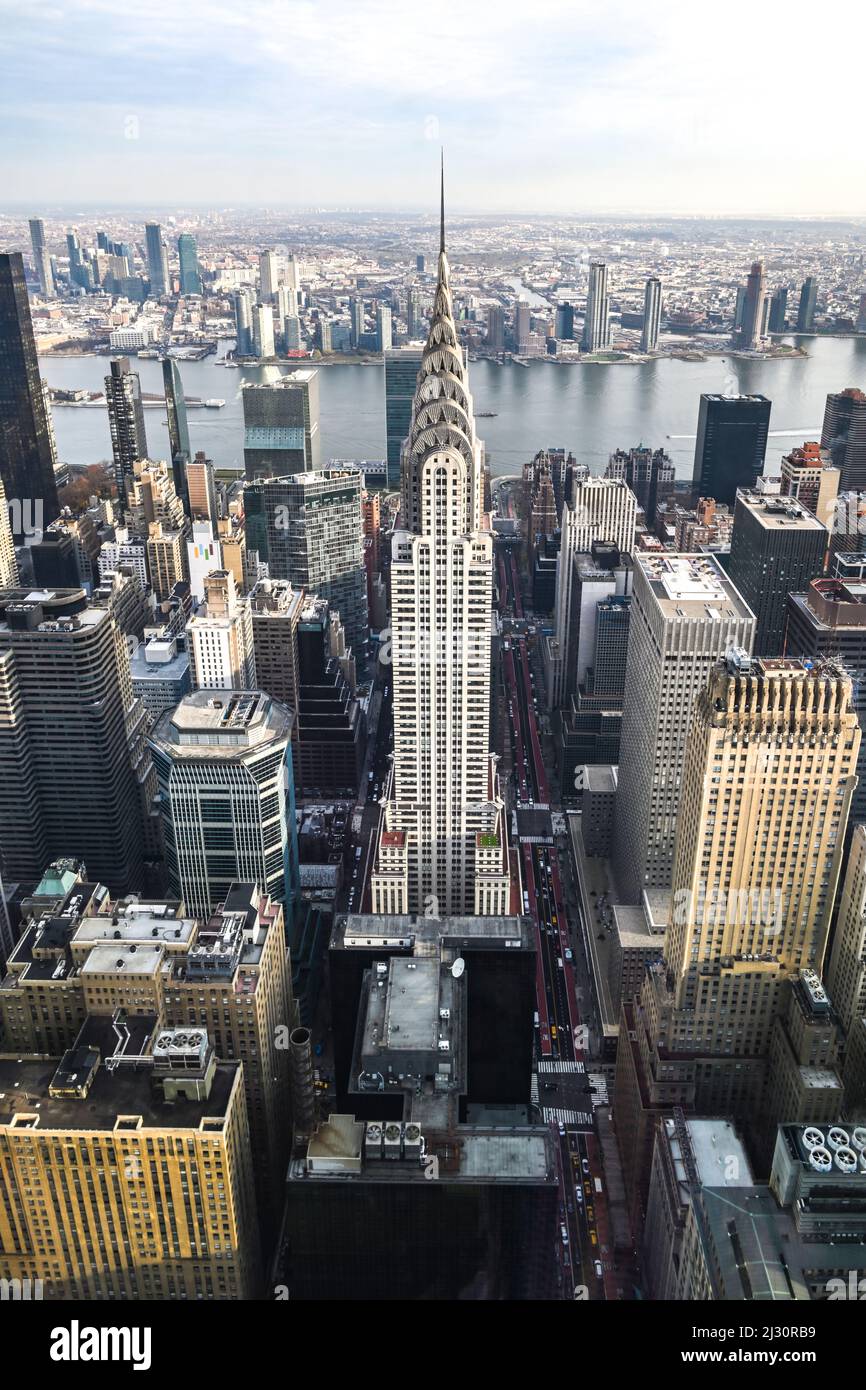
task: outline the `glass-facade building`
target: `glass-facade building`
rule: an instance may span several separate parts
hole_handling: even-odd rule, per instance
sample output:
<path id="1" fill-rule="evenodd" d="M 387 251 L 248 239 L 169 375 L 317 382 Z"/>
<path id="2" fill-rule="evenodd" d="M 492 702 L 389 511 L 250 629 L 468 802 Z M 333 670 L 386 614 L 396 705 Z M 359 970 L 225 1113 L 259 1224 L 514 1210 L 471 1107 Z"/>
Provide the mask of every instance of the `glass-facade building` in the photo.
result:
<path id="1" fill-rule="evenodd" d="M 421 347 L 397 349 L 386 352 L 384 360 L 387 455 L 386 485 L 389 489 L 400 487 L 400 465 L 402 445 L 410 432 L 413 400 L 423 353 Z"/>

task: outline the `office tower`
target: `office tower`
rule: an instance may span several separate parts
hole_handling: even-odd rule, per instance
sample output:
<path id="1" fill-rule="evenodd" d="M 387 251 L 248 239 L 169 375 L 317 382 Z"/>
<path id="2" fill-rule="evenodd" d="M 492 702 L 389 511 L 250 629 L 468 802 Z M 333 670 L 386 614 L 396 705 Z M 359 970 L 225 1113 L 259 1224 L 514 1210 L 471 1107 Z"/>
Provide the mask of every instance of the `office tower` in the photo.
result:
<path id="1" fill-rule="evenodd" d="M 713 555 L 639 555 L 635 556 L 613 856 L 617 880 L 624 902 L 638 902 L 644 888 L 670 887 L 675 834 L 680 806 L 680 787 L 694 700 L 703 688 L 714 665 L 732 645 L 751 651 L 755 618 Z"/>
<path id="2" fill-rule="evenodd" d="M 55 293 L 54 281 L 50 258 L 46 247 L 44 221 L 39 218 L 31 218 L 29 224 L 34 266 L 37 274 L 41 293 L 44 297 L 53 297 Z"/>
<path id="3" fill-rule="evenodd" d="M 260 359 L 275 357 L 275 351 L 273 310 L 270 304 L 257 303 L 252 306 L 251 317 L 252 348 L 254 356 Z"/>
<path id="4" fill-rule="evenodd" d="M 788 287 L 784 285 L 774 292 L 771 299 L 768 322 L 769 333 L 783 333 L 786 329 L 786 323 Z"/>
<path id="5" fill-rule="evenodd" d="M 630 596 L 632 586 L 633 567 L 630 555 L 621 556 L 616 547 L 594 541 L 589 554 L 574 554 L 569 626 L 564 634 L 563 651 L 564 676 L 562 697 L 564 702 L 583 685 L 598 653 L 596 649 L 596 627 L 601 603 Z"/>
<path id="6" fill-rule="evenodd" d="M 252 335 L 252 312 L 254 301 L 252 291 L 248 288 L 244 288 L 237 291 L 234 297 L 234 306 L 236 341 L 236 353 L 240 356 L 250 356 L 253 350 Z"/>
<path id="7" fill-rule="evenodd" d="M 830 450 L 822 449 L 817 442 L 812 441 L 794 449 L 781 460 L 781 496 L 793 496 L 816 517 L 830 531 L 834 530 L 837 498 L 839 492 L 840 470 L 833 464 Z"/>
<path id="8" fill-rule="evenodd" d="M 224 568 L 222 560 L 222 550 L 220 542 L 214 535 L 214 529 L 210 521 L 204 520 L 199 521 L 193 520 L 190 527 L 190 537 L 187 543 L 187 566 L 192 602 L 198 604 L 204 600 L 205 580 L 213 572 Z"/>
<path id="9" fill-rule="evenodd" d="M 297 317 L 299 312 L 297 291 L 290 286 L 282 284 L 277 290 L 275 295 L 276 317 L 281 324 L 287 317 Z"/>
<path id="10" fill-rule="evenodd" d="M 516 352 L 521 353 L 527 350 L 531 328 L 530 308 L 527 301 L 520 299 L 515 306 L 514 321 L 514 347 Z"/>
<path id="11" fill-rule="evenodd" d="M 299 263 L 295 254 L 291 254 L 289 257 L 285 267 L 285 277 L 287 285 L 298 295 L 301 289 L 301 263 Z"/>
<path id="12" fill-rule="evenodd" d="M 265 480 L 245 489 L 245 502 L 250 493 L 259 490 L 266 552 L 260 556 L 267 561 L 271 578 L 290 581 L 295 587 L 327 599 L 332 608 L 339 612 L 348 642 L 360 666 L 367 659 L 368 623 L 361 501 L 362 475 L 354 470 L 332 468 Z"/>
<path id="13" fill-rule="evenodd" d="M 416 256 L 416 272 L 423 274 L 425 271 L 425 267 L 426 263 L 424 255 L 420 254 Z"/>
<path id="14" fill-rule="evenodd" d="M 756 616 L 753 655 L 771 657 L 782 656 L 788 595 L 804 591 L 813 578 L 822 574 L 829 538 L 827 530 L 810 511 L 793 498 L 740 490 L 737 495 L 728 572 L 732 582 Z"/>
<path id="15" fill-rule="evenodd" d="M 332 340 L 332 326 L 330 321 L 320 317 L 317 328 L 317 339 L 319 348 L 323 355 L 331 353 L 333 349 Z"/>
<path id="16" fill-rule="evenodd" d="M 11 526 L 9 518 L 9 512 L 3 482 L 0 478 L 0 590 L 18 586 L 18 569 Z"/>
<path id="17" fill-rule="evenodd" d="M 422 305 L 421 291 L 418 287 L 414 286 L 409 289 L 407 297 L 407 331 L 410 339 L 421 337 L 425 326 L 425 320 Z"/>
<path id="18" fill-rule="evenodd" d="M 18 541 L 42 531 L 57 517 L 59 511 L 54 472 L 55 462 L 51 421 L 40 376 L 21 253 L 0 253 L 0 481 L 4 486 L 13 534 Z"/>
<path id="19" fill-rule="evenodd" d="M 423 358 L 423 350 L 414 348 L 391 349 L 385 355 L 384 368 L 387 466 L 386 486 L 390 489 L 400 485 L 400 464 L 402 448 L 411 428 L 412 408 L 418 374 Z"/>
<path id="20" fill-rule="evenodd" d="M 188 233 L 182 233 L 178 238 L 179 271 L 180 291 L 182 295 L 201 295 L 203 290 L 195 237 Z"/>
<path id="21" fill-rule="evenodd" d="M 377 306 L 376 317 L 376 349 L 380 352 L 385 352 L 391 349 L 392 343 L 392 319 L 391 310 L 388 305 L 381 304 Z"/>
<path id="22" fill-rule="evenodd" d="M 574 555 L 590 553 L 594 541 L 608 542 L 620 552 L 630 553 L 634 547 L 636 508 L 635 496 L 624 482 L 594 477 L 584 465 L 572 469 L 571 492 L 562 511 L 560 550 L 557 565 L 554 641 L 550 644 L 551 668 L 548 695 L 550 709 L 563 701 L 568 663 L 568 634 L 570 630 Z"/>
<path id="23" fill-rule="evenodd" d="M 649 277 L 646 283 L 644 302 L 643 326 L 641 335 L 640 348 L 641 352 L 651 352 L 656 350 L 658 343 L 661 314 L 661 281 L 655 277 Z"/>
<path id="24" fill-rule="evenodd" d="M 748 350 L 757 350 L 761 347 L 766 328 L 767 304 L 767 295 L 763 264 L 759 262 L 754 262 L 747 280 L 745 296 L 740 324 L 734 341 L 738 347 Z"/>
<path id="25" fill-rule="evenodd" d="M 132 371 L 127 356 L 111 360 L 109 374 L 105 379 L 105 388 L 119 505 L 124 508 L 127 482 L 133 477 L 134 462 L 148 458 L 146 434 L 139 376 Z"/>
<path id="26" fill-rule="evenodd" d="M 84 290 L 89 290 L 93 288 L 93 277 L 91 269 L 86 263 L 82 250 L 80 239 L 76 230 L 73 229 L 66 234 L 66 240 L 69 263 L 69 280 Z"/>
<path id="27" fill-rule="evenodd" d="M 321 443 L 319 429 L 319 377 L 314 369 L 293 372 L 272 383 L 246 384 L 242 389 L 245 431 L 244 444 L 245 473 L 247 479 L 279 477 L 302 470 L 315 470 L 321 467 Z"/>
<path id="28" fill-rule="evenodd" d="M 741 1138 L 727 1119 L 694 1119 L 677 1107 L 656 1126 L 642 1264 L 648 1296 L 657 1301 L 738 1301 L 783 1303 L 858 1298 L 866 1265 L 866 1252 L 859 1242 L 857 1211 L 866 1192 L 866 1169 L 860 1160 L 866 1132 L 856 1126 L 784 1124 L 775 1131 L 769 1183 L 756 1180 Z"/>
<path id="29" fill-rule="evenodd" d="M 801 288 L 796 327 L 799 333 L 813 333 L 817 298 L 817 281 L 811 276 L 806 278 Z"/>
<path id="30" fill-rule="evenodd" d="M 158 784 L 169 890 L 196 915 L 208 914 L 224 901 L 234 881 L 253 883 L 284 906 L 288 920 L 297 887 L 297 852 L 291 760 L 288 755 L 293 713 L 262 692 L 198 690 L 160 718 L 149 737 Z"/>
<path id="31" fill-rule="evenodd" d="M 553 1296 L 554 1268 L 549 1252 L 558 1217 L 550 1131 L 520 1120 L 518 1128 L 503 1128 L 486 1107 L 522 1116 L 531 1069 L 535 948 L 528 918 L 462 917 L 452 921 L 429 918 L 407 919 L 360 915 L 339 919 L 332 934 L 328 962 L 333 997 L 335 1073 L 340 1111 L 318 1126 L 289 1170 L 286 1262 L 279 1274 L 299 1298 L 545 1298 Z M 408 1221 L 418 1256 L 401 1269 L 398 1251 Z M 508 1029 L 491 1031 L 487 1019 L 501 1015 L 512 1021 Z M 391 1078 L 383 1090 L 374 1090 L 376 1075 Z M 458 954 L 466 969 L 452 973 L 450 966 Z"/>
<path id="32" fill-rule="evenodd" d="M 489 308 L 487 314 L 487 330 L 486 345 L 491 351 L 500 352 L 504 350 L 505 344 L 505 312 L 501 305 L 494 305 Z"/>
<path id="33" fill-rule="evenodd" d="M 862 729 L 866 730 L 866 589 L 859 578 L 842 579 L 838 578 L 812 579 L 803 593 L 791 592 L 788 597 L 784 653 L 786 657 L 817 663 L 828 659 L 838 661 L 852 679 L 855 705 Z M 858 770 L 859 782 L 853 798 L 851 818 L 855 821 L 866 820 L 866 739 L 862 741 Z"/>
<path id="34" fill-rule="evenodd" d="M 235 1060 L 217 1063 L 205 1032 L 161 1033 L 152 1041 L 143 1022 L 133 1018 L 127 1025 L 129 1039 L 142 1054 L 135 1067 L 111 1064 L 119 1045 L 107 1017 L 101 1030 L 95 1027 L 56 1064 L 34 1059 L 0 1062 L 5 1101 L 0 1112 L 0 1140 L 5 1154 L 3 1186 L 16 1213 L 15 1228 L 5 1225 L 0 1250 L 5 1277 L 40 1280 L 47 1297 L 64 1299 L 248 1299 L 258 1294 L 260 1278 L 252 1163 L 241 1067 Z M 75 1182 L 73 1173 L 112 1173 L 110 1182 Z M 109 964 L 93 951 L 94 969 Z M 63 1152 L 59 1178 L 57 1152 Z"/>
<path id="35" fill-rule="evenodd" d="M 866 292 L 860 296 L 857 319 L 855 327 L 855 331 L 859 333 L 866 333 Z"/>
<path id="36" fill-rule="evenodd" d="M 151 1040 L 173 1029 L 177 1046 L 184 1030 L 194 1033 L 187 1043 L 195 1044 L 204 1032 L 217 1056 L 242 1062 L 252 1160 L 265 1248 L 274 1240 L 273 1220 L 280 1215 L 290 1136 L 288 1049 L 279 1045 L 279 1032 L 292 1029 L 296 1013 L 288 971 L 283 910 L 252 883 L 234 883 L 211 916 L 196 920 L 179 900 L 111 900 L 104 885 L 88 882 L 75 861 L 63 859 L 51 866 L 34 894 L 22 901 L 23 932 L 10 962 L 10 972 L 0 989 L 0 1022 L 19 1054 L 60 1054 L 94 1038 L 94 1031 L 116 1034 L 106 1055 L 106 1069 L 119 1064 L 115 1049 L 131 1016 L 142 1028 L 144 1011 Z M 150 1051 L 147 1043 L 133 1065 L 145 1065 Z M 51 971 L 33 969 L 36 960 L 51 960 Z M 167 1049 L 163 1039 L 154 1049 L 157 1057 Z M 195 1053 L 186 1062 L 195 1071 Z"/>
<path id="37" fill-rule="evenodd" d="M 189 654 L 178 649 L 177 637 L 159 636 L 138 644 L 130 657 L 130 666 L 133 695 L 140 701 L 148 716 L 148 727 L 152 727 L 161 714 L 174 708 L 192 688 Z"/>
<path id="38" fill-rule="evenodd" d="M 364 300 L 351 297 L 348 303 L 350 323 L 350 344 L 353 349 L 357 349 L 360 345 L 361 339 L 364 333 Z"/>
<path id="39" fill-rule="evenodd" d="M 169 281 L 166 249 L 160 224 L 150 221 L 145 228 L 146 252 L 151 295 L 157 299 L 169 292 Z"/>
<path id="40" fill-rule="evenodd" d="M 353 694 L 355 666 L 347 647 L 340 617 L 324 599 L 308 595 L 304 601 L 297 629 L 298 676 L 297 737 L 292 746 L 297 783 L 305 797 L 356 797 L 358 792 L 366 751 L 366 720 L 360 704 Z"/>
<path id="41" fill-rule="evenodd" d="M 840 392 L 827 394 L 821 439 L 821 448 L 829 450 L 833 463 L 840 471 L 839 493 L 866 491 L 866 393 L 857 388 L 848 388 Z"/>
<path id="42" fill-rule="evenodd" d="M 678 1014 L 669 1043 L 675 1049 L 688 1040 L 692 1050 L 716 1044 L 722 1020 L 735 1048 L 746 1056 L 765 1052 L 782 981 L 796 979 L 802 970 L 822 971 L 861 738 L 849 680 L 831 663 L 809 668 L 795 660 L 751 660 L 741 652 L 718 664 L 696 701 L 683 770 L 680 818 L 673 875 L 674 909 L 664 950 Z M 748 970 L 747 961 L 771 962 L 771 969 Z"/>
<path id="43" fill-rule="evenodd" d="M 114 892 L 127 893 L 141 886 L 143 864 L 142 807 L 149 797 L 150 762 L 142 743 L 144 712 L 133 698 L 126 642 L 108 607 L 88 604 L 84 590 L 38 591 L 7 589 L 0 596 L 0 741 L 4 773 L 0 783 L 0 845 L 8 879 L 37 880 L 50 858 L 69 853 L 82 859 Z"/>
<path id="44" fill-rule="evenodd" d="M 168 600 L 176 585 L 185 579 L 186 571 L 185 534 L 180 530 L 167 530 L 159 520 L 149 524 L 146 545 L 146 556 L 149 581 L 155 598 L 159 603 Z"/>
<path id="45" fill-rule="evenodd" d="M 186 467 L 186 494 L 188 511 L 191 521 L 208 521 L 215 530 L 219 514 L 215 485 L 213 461 L 207 458 L 203 451 L 198 451 Z"/>
<path id="46" fill-rule="evenodd" d="M 738 287 L 736 293 L 734 321 L 734 334 L 735 340 L 738 335 L 742 327 L 744 316 L 746 300 L 746 289 L 743 287 Z"/>
<path id="47" fill-rule="evenodd" d="M 187 463 L 192 456 L 190 443 L 185 400 L 179 368 L 175 359 L 166 356 L 162 362 L 162 368 L 171 458 L 177 497 L 186 502 L 187 488 L 185 472 Z"/>
<path id="48" fill-rule="evenodd" d="M 669 455 L 661 448 L 655 450 L 646 446 L 640 445 L 627 451 L 617 449 L 610 457 L 605 473 L 607 479 L 621 480 L 631 489 L 645 514 L 647 526 L 652 527 L 675 494 L 675 467 Z"/>
<path id="49" fill-rule="evenodd" d="M 594 352 L 605 349 L 609 346 L 610 338 L 607 266 L 603 263 L 595 262 L 590 265 L 588 290 L 581 349 L 586 352 Z"/>
<path id="50" fill-rule="evenodd" d="M 734 506 L 737 488 L 752 488 L 763 472 L 770 419 L 771 401 L 762 395 L 736 396 L 729 397 L 711 394 L 701 394 L 693 482 L 697 495 Z"/>
<path id="51" fill-rule="evenodd" d="M 373 911 L 422 912 L 426 908 L 444 914 L 508 912 L 510 888 L 505 815 L 489 741 L 491 698 L 490 633 L 493 563 L 492 538 L 482 519 L 482 443 L 476 436 L 467 372 L 454 321 L 445 242 L 443 195 L 438 272 L 432 319 L 418 380 L 411 430 L 403 451 L 401 529 L 394 535 L 391 568 L 394 752 L 372 881 Z"/>
<path id="52" fill-rule="evenodd" d="M 826 975 L 827 988 L 846 1035 L 850 1035 L 866 1015 L 866 825 L 857 822 L 854 827 L 840 900 L 833 942 Z"/>
<path id="53" fill-rule="evenodd" d="M 557 306 L 555 316 L 555 338 L 570 341 L 574 339 L 574 309 L 571 303 L 562 303 Z"/>
<path id="54" fill-rule="evenodd" d="M 143 592 L 147 591 L 148 585 L 146 550 L 146 541 L 144 535 L 132 532 L 129 528 L 117 526 L 113 540 L 103 542 L 97 558 L 98 573 L 101 580 L 109 573 L 125 568 L 134 574 Z"/>
<path id="55" fill-rule="evenodd" d="M 287 352 L 297 352 L 302 348 L 301 329 L 301 320 L 296 316 L 288 316 L 284 321 L 284 325 L 285 345 Z"/>
<path id="56" fill-rule="evenodd" d="M 259 255 L 259 265 L 260 299 L 263 304 L 271 304 L 277 292 L 278 280 L 277 258 L 274 250 L 264 250 Z"/>
<path id="57" fill-rule="evenodd" d="M 204 604 L 188 623 L 187 630 L 194 686 L 196 690 L 232 690 L 249 691 L 256 687 L 256 677 L 249 601 L 237 597 L 233 575 L 225 570 L 215 570 L 204 579 Z"/>

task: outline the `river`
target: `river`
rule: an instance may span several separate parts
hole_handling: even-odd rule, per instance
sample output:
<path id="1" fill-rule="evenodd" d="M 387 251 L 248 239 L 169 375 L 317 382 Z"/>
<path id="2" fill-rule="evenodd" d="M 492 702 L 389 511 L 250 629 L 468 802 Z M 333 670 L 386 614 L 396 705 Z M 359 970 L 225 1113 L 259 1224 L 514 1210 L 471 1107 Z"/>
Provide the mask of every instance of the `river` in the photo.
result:
<path id="1" fill-rule="evenodd" d="M 493 474 L 516 473 L 540 448 L 565 446 L 595 472 L 602 472 L 613 449 L 643 443 L 667 448 L 681 478 L 691 477 L 700 393 L 765 393 L 773 402 L 767 458 L 768 471 L 777 471 L 781 455 L 808 437 L 818 438 L 827 393 L 851 386 L 866 388 L 866 336 L 802 338 L 808 357 L 756 360 L 714 356 L 701 363 L 662 358 L 642 363 L 556 365 L 537 362 L 527 366 L 480 361 L 470 364 L 470 383 L 477 411 L 495 411 L 495 418 L 479 418 L 476 426 L 486 445 Z M 320 368 L 320 427 L 323 459 L 379 459 L 385 457 L 384 375 L 380 365 L 342 364 Z M 191 443 L 223 467 L 242 467 L 243 430 L 240 388 L 244 380 L 264 380 L 278 368 L 226 369 L 210 358 L 180 366 L 187 395 L 227 400 L 224 409 L 192 409 L 189 413 Z M 54 406 L 53 415 L 60 459 L 73 464 L 88 464 L 111 458 L 107 413 L 101 409 Z M 42 374 L 51 386 L 102 390 L 108 357 L 45 357 L 40 359 Z M 145 410 L 149 452 L 156 457 L 167 457 L 168 439 L 163 410 Z M 146 359 L 136 364 L 145 393 L 162 390 L 161 365 Z"/>

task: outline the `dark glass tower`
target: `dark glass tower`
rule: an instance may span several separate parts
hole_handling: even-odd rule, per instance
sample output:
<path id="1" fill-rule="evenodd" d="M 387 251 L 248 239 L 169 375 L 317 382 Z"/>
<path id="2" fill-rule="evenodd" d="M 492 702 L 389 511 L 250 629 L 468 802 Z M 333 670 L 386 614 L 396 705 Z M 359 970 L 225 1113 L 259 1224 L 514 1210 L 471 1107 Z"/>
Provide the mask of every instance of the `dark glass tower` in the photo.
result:
<path id="1" fill-rule="evenodd" d="M 817 296 L 817 282 L 811 275 L 803 283 L 799 302 L 797 322 L 797 331 L 807 333 L 813 331 Z"/>
<path id="2" fill-rule="evenodd" d="M 183 233 L 178 239 L 179 270 L 180 288 L 182 295 L 202 295 L 202 284 L 197 252 L 196 240 L 191 234 Z"/>
<path id="3" fill-rule="evenodd" d="M 752 488 L 763 471 L 768 434 L 771 403 L 769 399 L 761 395 L 727 397 L 713 394 L 701 394 L 693 482 L 697 495 L 733 505 L 738 488 Z"/>
<path id="4" fill-rule="evenodd" d="M 847 388 L 840 392 L 827 394 L 820 446 L 830 451 L 833 464 L 841 470 L 839 493 L 866 490 L 866 394 L 858 388 Z"/>
<path id="5" fill-rule="evenodd" d="M 147 445 L 139 376 L 131 371 L 128 357 L 121 357 L 110 361 L 110 376 L 105 378 L 105 388 L 119 501 L 123 506 L 126 481 L 132 477 L 134 462 L 147 458 Z"/>
<path id="6" fill-rule="evenodd" d="M 37 530 L 43 530 L 57 517 L 59 510 L 54 473 L 54 453 L 47 405 L 40 376 L 21 253 L 0 253 L 0 476 L 5 490 L 13 533 L 16 540 Z"/>
<path id="7" fill-rule="evenodd" d="M 390 351 L 385 354 L 385 400 L 387 455 L 387 486 L 392 489 L 400 485 L 400 466 L 402 445 L 410 433 L 413 401 L 423 354 L 423 349 L 404 348 Z"/>
<path id="8" fill-rule="evenodd" d="M 186 465 L 192 456 L 189 436 L 186 407 L 181 377 L 177 363 L 174 359 L 165 357 L 162 364 L 165 398 L 175 490 L 178 497 L 182 499 L 189 515 L 186 480 Z"/>

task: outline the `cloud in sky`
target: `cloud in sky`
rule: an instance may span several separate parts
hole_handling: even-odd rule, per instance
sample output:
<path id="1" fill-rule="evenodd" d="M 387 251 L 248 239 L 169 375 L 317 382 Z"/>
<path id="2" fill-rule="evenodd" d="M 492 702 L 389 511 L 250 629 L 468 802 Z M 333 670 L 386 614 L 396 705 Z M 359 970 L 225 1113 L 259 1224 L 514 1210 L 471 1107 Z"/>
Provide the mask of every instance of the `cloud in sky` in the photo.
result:
<path id="1" fill-rule="evenodd" d="M 447 150 L 449 203 L 455 210 L 751 212 L 757 214 L 866 214 L 866 186 L 861 149 L 862 105 L 854 47 L 847 62 L 843 34 L 863 32 L 847 0 L 826 0 L 819 10 L 795 0 L 731 0 L 707 7 L 688 0 L 453 0 L 165 0 L 61 0 L 44 6 L 0 0 L 0 198 L 3 202 L 183 205 L 429 206 L 440 139 Z"/>

